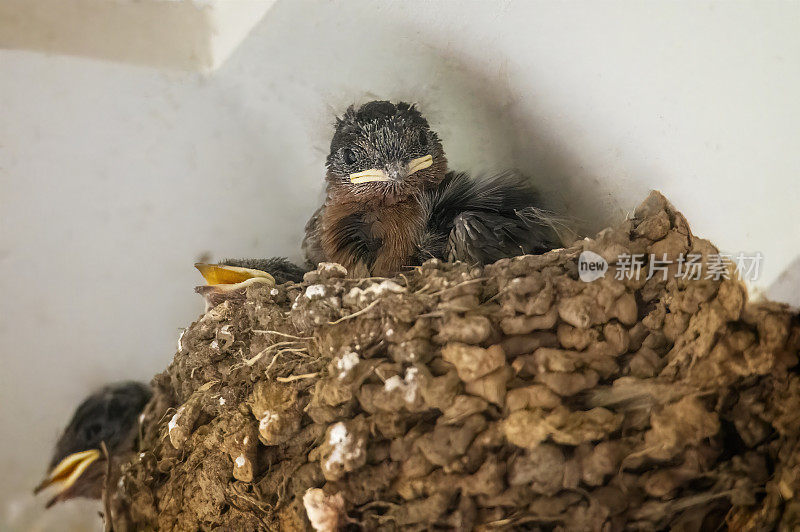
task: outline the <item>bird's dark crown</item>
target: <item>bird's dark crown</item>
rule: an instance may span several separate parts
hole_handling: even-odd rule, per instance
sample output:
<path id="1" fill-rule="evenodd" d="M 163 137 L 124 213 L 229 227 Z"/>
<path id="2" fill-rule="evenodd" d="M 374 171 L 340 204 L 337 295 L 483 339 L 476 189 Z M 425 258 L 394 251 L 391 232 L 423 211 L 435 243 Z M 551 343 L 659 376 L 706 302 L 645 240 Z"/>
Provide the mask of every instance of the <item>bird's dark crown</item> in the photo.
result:
<path id="1" fill-rule="evenodd" d="M 50 466 L 51 468 L 68 455 L 89 449 L 98 449 L 101 442 L 105 442 L 109 449 L 113 449 L 127 434 L 128 430 L 135 425 L 138 416 L 151 396 L 150 388 L 136 382 L 125 382 L 107 386 L 85 399 L 77 409 L 70 422 L 58 442 Z"/>

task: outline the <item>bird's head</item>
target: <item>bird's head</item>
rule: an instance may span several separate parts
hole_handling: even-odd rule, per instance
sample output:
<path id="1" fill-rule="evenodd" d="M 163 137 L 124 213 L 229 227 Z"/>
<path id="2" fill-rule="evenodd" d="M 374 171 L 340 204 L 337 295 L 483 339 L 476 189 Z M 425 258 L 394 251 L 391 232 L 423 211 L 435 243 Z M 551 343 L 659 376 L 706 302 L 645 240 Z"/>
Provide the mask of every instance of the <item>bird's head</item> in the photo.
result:
<path id="1" fill-rule="evenodd" d="M 110 455 L 123 451 L 138 423 L 138 418 L 152 393 L 146 385 L 134 382 L 125 382 L 107 386 L 90 396 L 81 403 L 58 442 L 46 476 L 36 489 L 35 493 L 53 486 L 56 491 L 55 496 L 47 503 L 48 508 L 58 502 L 77 497 L 100 498 L 105 476 L 105 458 L 101 451 L 101 443 L 105 443 Z"/>
<path id="2" fill-rule="evenodd" d="M 356 109 L 351 106 L 342 117 L 337 119 L 336 128 L 327 160 L 329 191 L 338 197 L 350 197 L 357 200 L 376 199 L 390 202 L 408 197 L 441 181 L 447 171 L 447 163 L 441 143 L 436 133 L 431 130 L 427 121 L 413 105 L 402 102 L 396 104 L 386 101 L 372 101 Z"/>

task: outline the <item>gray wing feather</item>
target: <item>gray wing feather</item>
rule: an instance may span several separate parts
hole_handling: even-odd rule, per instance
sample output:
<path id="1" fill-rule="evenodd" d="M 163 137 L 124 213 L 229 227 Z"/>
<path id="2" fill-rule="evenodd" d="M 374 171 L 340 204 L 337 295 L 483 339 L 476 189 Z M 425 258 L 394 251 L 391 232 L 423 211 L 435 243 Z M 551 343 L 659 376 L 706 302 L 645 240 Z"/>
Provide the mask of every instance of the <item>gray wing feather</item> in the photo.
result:
<path id="1" fill-rule="evenodd" d="M 506 213 L 497 213 L 482 211 L 467 211 L 456 216 L 453 228 L 449 235 L 447 247 L 447 258 L 451 261 L 458 260 L 475 264 L 487 264 L 503 258 L 524 254 L 539 253 L 552 249 L 553 231 L 552 223 L 542 211 L 533 206 Z"/>

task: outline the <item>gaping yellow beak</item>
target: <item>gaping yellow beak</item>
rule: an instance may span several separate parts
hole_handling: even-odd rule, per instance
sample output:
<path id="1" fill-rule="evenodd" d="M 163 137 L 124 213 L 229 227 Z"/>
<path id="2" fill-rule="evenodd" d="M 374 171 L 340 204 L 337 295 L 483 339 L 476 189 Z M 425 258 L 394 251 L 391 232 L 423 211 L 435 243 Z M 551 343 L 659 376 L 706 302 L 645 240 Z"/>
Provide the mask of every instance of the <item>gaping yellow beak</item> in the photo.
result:
<path id="1" fill-rule="evenodd" d="M 370 182 L 389 181 L 391 180 L 383 169 L 375 168 L 364 171 L 350 174 L 351 183 L 357 184 Z M 406 171 L 406 176 L 410 176 L 416 172 L 429 167 L 432 165 L 432 155 L 427 155 L 412 160 L 408 163 Z"/>
<path id="2" fill-rule="evenodd" d="M 270 286 L 275 286 L 275 279 L 269 273 L 259 270 L 232 266 L 200 263 L 196 263 L 195 266 L 203 276 L 209 286 L 225 285 L 224 289 L 236 285 L 236 289 L 242 288 L 254 283 L 264 283 Z"/>
<path id="3" fill-rule="evenodd" d="M 58 486 L 58 494 L 62 493 L 71 487 L 93 462 L 100 458 L 101 452 L 95 449 L 79 452 L 69 455 L 60 461 L 51 471 L 41 484 L 35 488 L 34 493 L 38 493 L 47 487 L 55 485 Z"/>

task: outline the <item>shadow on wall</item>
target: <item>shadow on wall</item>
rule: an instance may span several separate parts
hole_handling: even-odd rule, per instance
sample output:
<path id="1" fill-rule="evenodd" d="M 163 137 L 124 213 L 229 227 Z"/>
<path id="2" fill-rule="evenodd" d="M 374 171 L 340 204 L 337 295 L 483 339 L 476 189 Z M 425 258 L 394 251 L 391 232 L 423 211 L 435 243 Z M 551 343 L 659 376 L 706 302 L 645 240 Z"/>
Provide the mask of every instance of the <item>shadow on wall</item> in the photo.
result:
<path id="1" fill-rule="evenodd" d="M 529 177 L 541 193 L 545 207 L 564 217 L 570 227 L 580 235 L 590 235 L 623 219 L 626 212 L 596 176 L 592 174 L 579 155 L 560 139 L 566 137 L 554 129 L 554 121 L 544 122 L 545 111 L 541 111 L 535 93 L 524 93 L 524 89 L 514 84 L 506 63 L 482 65 L 463 57 L 457 57 L 452 53 L 436 56 L 448 78 L 441 93 L 433 93 L 436 99 L 429 114 L 439 129 L 453 169 L 478 174 L 514 169 Z M 649 193 L 646 186 L 638 194 L 633 193 L 637 203 Z M 422 110 L 427 113 L 427 102 L 422 101 Z"/>
<path id="2" fill-rule="evenodd" d="M 512 169 L 520 172 L 532 180 L 541 194 L 544 207 L 563 217 L 568 225 L 579 235 L 590 235 L 624 218 L 624 212 L 613 200 L 609 191 L 589 172 L 579 156 L 561 141 L 551 122 L 545 124 L 537 114 L 538 105 L 535 94 L 521 94 L 502 65 L 494 72 L 486 71 L 482 66 L 450 56 L 440 58 L 450 70 L 449 90 L 453 95 L 437 105 L 447 106 L 448 115 L 434 118 L 453 126 L 442 132 L 446 149 L 451 161 L 451 168 L 479 175 Z M 459 118 L 473 116 L 480 113 L 480 122 L 467 122 Z M 642 200 L 648 191 L 644 188 L 641 193 Z"/>

